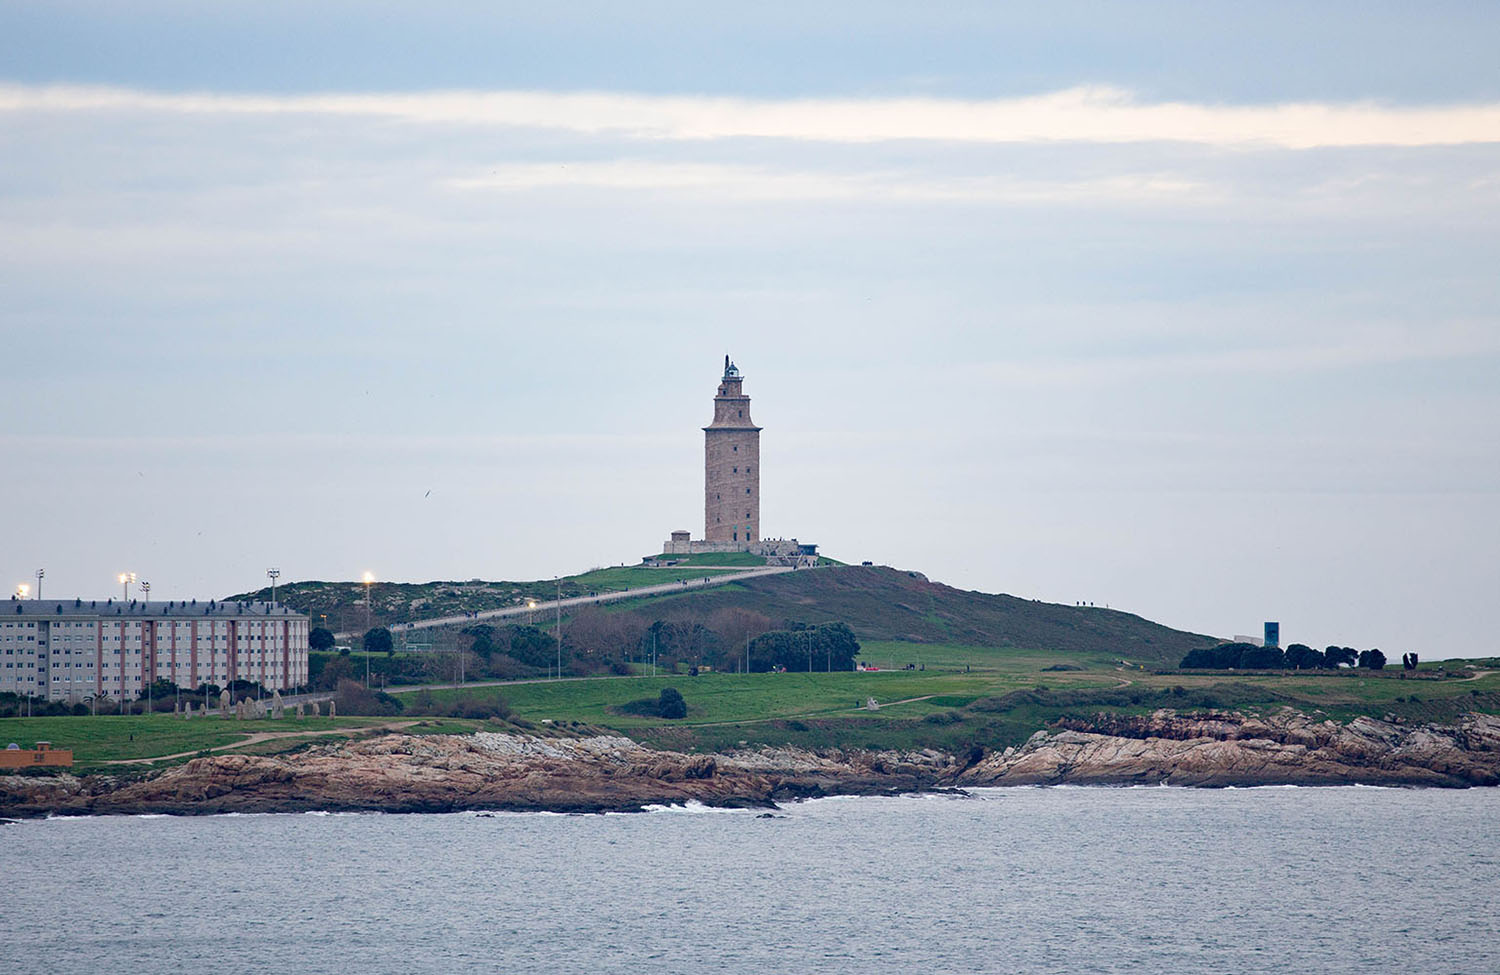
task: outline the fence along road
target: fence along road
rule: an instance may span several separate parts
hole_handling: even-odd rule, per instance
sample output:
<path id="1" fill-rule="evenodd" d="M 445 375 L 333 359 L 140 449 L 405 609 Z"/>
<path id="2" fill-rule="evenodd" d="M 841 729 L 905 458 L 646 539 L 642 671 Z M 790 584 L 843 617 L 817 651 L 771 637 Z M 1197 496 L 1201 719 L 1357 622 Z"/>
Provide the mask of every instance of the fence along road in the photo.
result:
<path id="1" fill-rule="evenodd" d="M 387 628 L 394 632 L 402 632 L 468 623 L 479 620 L 511 618 L 531 614 L 541 614 L 569 608 L 719 586 L 750 578 L 798 571 L 795 566 L 769 566 L 761 568 L 737 569 L 716 575 L 625 590 L 537 602 L 534 606 L 523 605 L 393 624 Z M 359 635 L 353 632 L 336 633 L 336 638 L 349 638 Z"/>

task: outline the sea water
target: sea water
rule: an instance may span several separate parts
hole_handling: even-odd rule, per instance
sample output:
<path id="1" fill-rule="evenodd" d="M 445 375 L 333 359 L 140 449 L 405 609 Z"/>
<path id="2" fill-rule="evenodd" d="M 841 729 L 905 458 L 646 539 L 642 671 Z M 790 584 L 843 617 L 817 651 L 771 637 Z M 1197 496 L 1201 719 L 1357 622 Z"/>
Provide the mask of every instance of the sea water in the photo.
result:
<path id="1" fill-rule="evenodd" d="M 0 972 L 669 972 L 1351 972 L 1492 973 L 1500 970 L 1500 792 L 1354 788 L 1224 790 L 1053 788 L 981 790 L 970 796 L 823 799 L 788 805 L 773 814 L 686 807 L 623 815 L 255 815 L 52 819 L 0 825 Z"/>

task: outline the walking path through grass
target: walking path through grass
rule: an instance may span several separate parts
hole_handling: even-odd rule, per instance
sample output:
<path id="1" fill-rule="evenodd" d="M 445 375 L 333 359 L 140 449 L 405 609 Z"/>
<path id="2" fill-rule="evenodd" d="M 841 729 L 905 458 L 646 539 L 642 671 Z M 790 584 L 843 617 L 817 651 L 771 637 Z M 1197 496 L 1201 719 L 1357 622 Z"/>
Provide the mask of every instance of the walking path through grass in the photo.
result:
<path id="1" fill-rule="evenodd" d="M 699 722 L 681 722 L 679 726 L 701 728 L 758 724 L 773 721 L 813 718 L 827 715 L 849 713 L 859 713 L 867 711 L 867 707 L 861 706 L 854 708 L 836 708 L 784 714 L 760 718 L 729 721 Z M 927 700 L 940 695 L 926 695 L 881 703 L 877 702 L 879 711 L 897 705 L 913 703 Z"/>
<path id="2" fill-rule="evenodd" d="M 196 756 L 205 751 L 212 752 L 245 747 L 268 741 L 288 738 L 348 734 L 364 731 L 374 731 L 399 730 L 420 723 L 418 719 L 373 725 L 302 731 L 266 732 L 249 733 L 243 740 L 218 746 L 144 758 L 104 761 L 103 765 L 151 764 L 155 762 Z"/>
<path id="3" fill-rule="evenodd" d="M 451 615 L 396 624 L 387 627 L 393 631 L 408 631 L 459 624 L 480 620 L 510 618 L 540 614 L 544 617 L 547 613 L 569 608 L 725 585 L 744 579 L 796 571 L 794 566 L 771 566 L 755 568 L 731 567 L 712 568 L 720 575 L 708 576 L 617 591 L 604 591 L 597 594 L 557 599 L 525 605 L 478 611 L 469 614 Z M 354 637 L 354 632 L 337 633 L 340 638 Z"/>

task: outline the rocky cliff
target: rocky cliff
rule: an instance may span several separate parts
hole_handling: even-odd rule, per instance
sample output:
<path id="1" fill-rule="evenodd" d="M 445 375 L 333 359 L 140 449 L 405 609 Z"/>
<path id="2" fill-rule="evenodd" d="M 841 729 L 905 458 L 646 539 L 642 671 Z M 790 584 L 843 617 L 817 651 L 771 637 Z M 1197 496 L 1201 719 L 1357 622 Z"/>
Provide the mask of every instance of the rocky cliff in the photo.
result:
<path id="1" fill-rule="evenodd" d="M 1315 720 L 1289 708 L 1265 718 L 1234 713 L 1185 715 L 1162 709 L 1148 716 L 1101 715 L 1085 720 L 1063 722 L 1063 731 L 1039 731 L 1024 746 L 988 756 L 958 777 L 965 785 L 1084 784 L 1110 785 L 1162 783 L 1185 786 L 1233 786 L 1288 784 L 1326 785 L 1341 784 L 1415 785 L 1456 787 L 1500 784 L 1500 717 L 1469 714 L 1453 725 L 1411 727 L 1360 717 L 1347 724 Z"/>
<path id="2" fill-rule="evenodd" d="M 140 780 L 106 776 L 0 777 L 0 815 L 268 812 L 319 810 L 429 812 L 481 809 L 577 811 L 627 810 L 693 800 L 720 806 L 770 806 L 777 800 L 832 793 L 871 794 L 929 788 L 955 773 L 947 756 L 937 752 L 809 752 L 793 749 L 764 750 L 742 755 L 701 755 L 652 750 L 623 737 L 543 738 L 483 732 L 465 736 L 392 736 L 314 747 L 299 753 L 277 756 L 226 755 L 200 758 Z"/>
<path id="3" fill-rule="evenodd" d="M 969 761 L 936 751 L 809 751 L 787 748 L 704 755 L 649 749 L 623 737 L 548 738 L 492 733 L 456 736 L 397 735 L 319 746 L 284 756 L 225 755 L 201 758 L 145 777 L 0 775 L 0 815 L 267 812 L 321 810 L 415 812 L 475 809 L 582 811 L 624 810 L 694 800 L 720 806 L 768 806 L 779 800 L 830 794 L 884 794 L 942 787 L 1052 784 L 1226 786 L 1289 784 L 1365 784 L 1457 787 L 1500 784 L 1500 717 L 1470 714 L 1453 725 L 1410 727 L 1360 717 L 1347 724 L 1315 719 L 1289 709 L 1265 718 L 1234 713 L 1182 714 L 1163 710 L 1148 716 L 1104 715 L 1065 722 L 1066 727 L 1038 733 L 1023 745 Z"/>

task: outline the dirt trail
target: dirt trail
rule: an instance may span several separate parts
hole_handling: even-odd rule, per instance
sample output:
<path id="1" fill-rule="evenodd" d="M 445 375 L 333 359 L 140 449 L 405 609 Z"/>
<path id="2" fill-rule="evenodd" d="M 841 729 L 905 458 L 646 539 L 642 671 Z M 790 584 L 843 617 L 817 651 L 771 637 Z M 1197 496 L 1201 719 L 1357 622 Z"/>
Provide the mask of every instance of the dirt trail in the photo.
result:
<path id="1" fill-rule="evenodd" d="M 196 749 L 171 754 L 135 759 L 106 761 L 98 764 L 109 765 L 147 764 L 165 760 L 196 756 L 203 751 L 218 751 L 244 747 L 267 741 L 289 738 L 354 733 L 362 731 L 397 730 L 419 724 L 418 719 L 372 725 L 301 731 L 261 732 L 248 734 L 243 740 L 206 749 Z"/>

